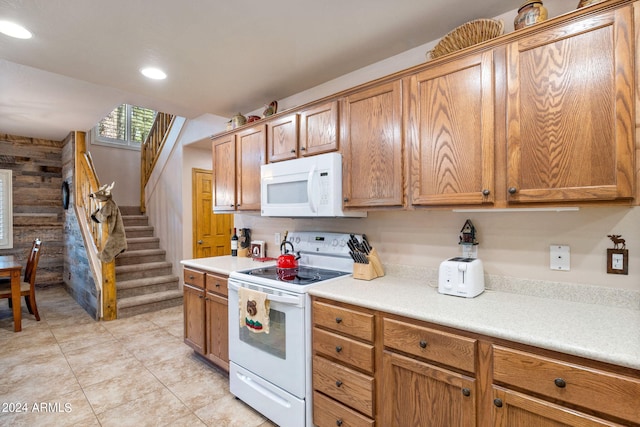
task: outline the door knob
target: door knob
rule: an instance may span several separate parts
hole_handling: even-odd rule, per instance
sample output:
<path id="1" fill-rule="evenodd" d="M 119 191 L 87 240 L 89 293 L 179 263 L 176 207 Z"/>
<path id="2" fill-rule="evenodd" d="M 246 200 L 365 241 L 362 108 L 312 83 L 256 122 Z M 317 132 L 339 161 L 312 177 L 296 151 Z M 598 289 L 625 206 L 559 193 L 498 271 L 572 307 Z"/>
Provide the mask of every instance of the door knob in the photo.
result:
<path id="1" fill-rule="evenodd" d="M 200 244 L 200 245 L 204 243 L 203 240 L 198 240 L 197 243 Z"/>

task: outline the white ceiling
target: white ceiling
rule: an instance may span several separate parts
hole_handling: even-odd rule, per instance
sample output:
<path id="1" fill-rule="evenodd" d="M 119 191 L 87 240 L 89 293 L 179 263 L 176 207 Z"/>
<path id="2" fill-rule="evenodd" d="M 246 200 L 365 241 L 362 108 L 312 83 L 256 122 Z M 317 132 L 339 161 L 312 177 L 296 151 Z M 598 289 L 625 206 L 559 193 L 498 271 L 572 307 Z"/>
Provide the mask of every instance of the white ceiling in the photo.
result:
<path id="1" fill-rule="evenodd" d="M 274 0 L 270 1 L 242 0 L 225 1 L 217 0 L 0 0 L 0 20 L 13 20 L 28 28 L 35 36 L 29 40 L 13 39 L 0 34 L 0 132 L 22 136 L 61 140 L 72 130 L 88 130 L 117 105 L 129 103 L 192 118 L 208 113 L 224 117 L 255 110 L 275 99 L 281 99 L 355 70 L 439 38 L 460 24 L 473 19 L 497 16 L 520 6 L 517 0 Z M 149 65 L 163 68 L 169 76 L 165 81 L 151 81 L 141 76 L 137 70 Z"/>

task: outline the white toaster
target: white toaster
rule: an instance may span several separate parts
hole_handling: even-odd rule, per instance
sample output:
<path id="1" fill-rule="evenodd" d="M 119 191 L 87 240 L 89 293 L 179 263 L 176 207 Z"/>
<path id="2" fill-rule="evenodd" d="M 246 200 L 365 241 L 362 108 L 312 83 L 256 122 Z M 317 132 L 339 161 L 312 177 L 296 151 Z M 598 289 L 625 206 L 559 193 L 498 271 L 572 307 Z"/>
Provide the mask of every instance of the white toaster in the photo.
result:
<path id="1" fill-rule="evenodd" d="M 439 293 L 470 298 L 477 296 L 484 291 L 484 278 L 483 265 L 481 260 L 473 258 L 455 257 L 442 262 L 439 267 L 438 288 Z"/>

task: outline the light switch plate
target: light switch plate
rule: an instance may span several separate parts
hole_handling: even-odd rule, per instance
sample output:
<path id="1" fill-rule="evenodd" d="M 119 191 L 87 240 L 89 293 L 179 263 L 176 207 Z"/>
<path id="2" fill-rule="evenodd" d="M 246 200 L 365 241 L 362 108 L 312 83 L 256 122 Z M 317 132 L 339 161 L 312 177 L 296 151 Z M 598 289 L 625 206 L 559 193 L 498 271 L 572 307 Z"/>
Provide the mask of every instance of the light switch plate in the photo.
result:
<path id="1" fill-rule="evenodd" d="M 570 247 L 567 245 L 550 245 L 550 269 L 555 270 L 566 271 L 570 271 Z"/>

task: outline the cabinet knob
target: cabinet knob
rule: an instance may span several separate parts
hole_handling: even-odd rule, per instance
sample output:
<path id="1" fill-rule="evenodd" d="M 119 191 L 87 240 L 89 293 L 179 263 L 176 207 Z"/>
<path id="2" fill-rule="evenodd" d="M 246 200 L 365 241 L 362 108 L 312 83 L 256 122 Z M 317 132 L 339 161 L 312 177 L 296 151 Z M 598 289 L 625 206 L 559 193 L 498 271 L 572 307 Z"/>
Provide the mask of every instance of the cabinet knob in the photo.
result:
<path id="1" fill-rule="evenodd" d="M 419 346 L 424 349 L 425 348 L 427 347 L 427 342 L 423 340 L 422 339 L 419 343 Z"/>
<path id="2" fill-rule="evenodd" d="M 195 276 L 191 275 L 189 277 L 190 280 L 194 280 L 195 278 Z"/>
<path id="3" fill-rule="evenodd" d="M 205 297 L 201 295 L 198 296 L 199 299 L 203 299 Z"/>
<path id="4" fill-rule="evenodd" d="M 341 426 L 343 423 L 344 422 L 340 419 L 338 419 L 337 421 L 336 419 L 336 424 L 337 426 Z"/>
<path id="5" fill-rule="evenodd" d="M 338 353 L 342 351 L 342 347 L 340 346 L 336 346 L 335 349 L 337 353 L 338 351 Z"/>
<path id="6" fill-rule="evenodd" d="M 233 208 L 234 206 L 234 204 L 231 204 L 230 207 Z"/>
<path id="7" fill-rule="evenodd" d="M 561 388 L 565 388 L 566 386 L 566 382 L 564 379 L 560 378 L 556 378 L 554 381 L 554 383 L 557 387 Z"/>
<path id="8" fill-rule="evenodd" d="M 196 242 L 200 245 L 202 245 L 204 243 L 203 240 L 199 240 Z"/>
<path id="9" fill-rule="evenodd" d="M 494 405 L 499 408 L 503 406 L 503 403 L 501 399 L 497 398 L 493 400 Z"/>
<path id="10" fill-rule="evenodd" d="M 490 194 L 490 190 L 488 189 L 484 189 L 482 192 L 483 196 L 489 196 Z"/>
<path id="11" fill-rule="evenodd" d="M 336 323 L 340 324 L 342 322 L 342 318 L 338 317 L 335 318 Z"/>
<path id="12" fill-rule="evenodd" d="M 335 383 L 337 387 L 341 387 L 342 383 L 343 385 L 342 381 L 338 380 L 337 379 L 336 383 Z"/>
<path id="13" fill-rule="evenodd" d="M 516 187 L 509 187 L 508 189 L 508 193 L 512 195 L 516 193 L 517 191 Z"/>
<path id="14" fill-rule="evenodd" d="M 306 149 L 306 147 L 300 147 L 300 151 L 305 151 Z"/>
<path id="15" fill-rule="evenodd" d="M 291 149 L 290 152 L 290 153 L 294 153 L 297 151 L 295 149 Z"/>
<path id="16" fill-rule="evenodd" d="M 467 397 L 471 395 L 471 390 L 468 388 L 464 388 L 460 391 L 462 391 L 463 396 L 466 396 Z"/>
<path id="17" fill-rule="evenodd" d="M 348 202 L 349 200 L 349 198 L 348 197 L 344 197 L 343 200 L 343 202 Z"/>
<path id="18" fill-rule="evenodd" d="M 215 288 L 220 288 L 220 284 L 218 283 L 217 282 L 215 286 L 217 287 Z"/>

